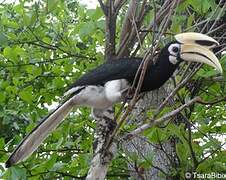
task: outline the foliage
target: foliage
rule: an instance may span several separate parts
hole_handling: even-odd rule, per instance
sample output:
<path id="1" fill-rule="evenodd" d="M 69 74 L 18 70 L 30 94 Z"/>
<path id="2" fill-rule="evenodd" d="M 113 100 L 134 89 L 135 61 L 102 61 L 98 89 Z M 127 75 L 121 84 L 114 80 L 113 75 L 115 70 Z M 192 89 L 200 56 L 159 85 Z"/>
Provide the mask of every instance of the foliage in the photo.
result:
<path id="1" fill-rule="evenodd" d="M 30 156 L 28 160 L 18 165 L 6 170 L 3 164 L 15 147 L 40 119 L 47 115 L 50 108 L 60 101 L 64 91 L 71 83 L 85 72 L 103 62 L 104 56 L 103 52 L 105 35 L 104 16 L 100 7 L 91 10 L 74 0 L 66 1 L 59 0 L 49 1 L 22 0 L 18 3 L 0 5 L 0 128 L 0 174 L 4 179 L 24 179 L 28 178 L 35 179 L 43 178 L 48 179 L 53 179 L 61 177 L 69 178 L 81 178 L 86 176 L 92 156 L 92 146 L 95 123 L 90 117 L 90 110 L 86 108 L 81 108 L 70 115 L 48 138 L 37 151 Z M 185 172 L 194 170 L 201 173 L 214 172 L 225 172 L 226 156 L 224 147 L 221 143 L 225 141 L 226 126 L 225 121 L 226 116 L 225 103 L 220 103 L 206 106 L 197 105 L 181 113 L 192 123 L 191 127 L 188 123 L 177 126 L 173 124 L 168 125 L 164 128 L 153 128 L 145 132 L 145 136 L 152 142 L 156 143 L 163 142 L 172 137 L 177 137 L 179 142 L 175 145 L 180 167 L 176 167 L 171 171 L 183 178 Z M 178 7 L 176 13 L 173 17 L 170 27 L 167 31 L 169 35 L 188 30 L 197 31 L 196 21 L 199 17 L 216 19 L 212 15 L 217 6 L 213 0 L 187 0 Z M 226 73 L 221 81 L 211 80 L 218 74 L 213 70 L 205 66 L 193 79 L 193 82 L 201 82 L 201 85 L 197 87 L 192 83 L 193 88 L 199 88 L 198 93 L 205 101 L 211 101 L 225 96 L 226 92 L 225 79 Z M 127 168 L 127 161 L 136 159 L 140 167 L 147 168 L 151 166 L 151 157 L 147 157 L 147 162 L 140 161 L 131 154 L 119 153 L 110 166 L 108 178 L 113 179 L 117 176 L 124 180 L 129 174 Z M 185 102 L 192 98 L 194 90 L 186 86 L 177 95 Z M 169 112 L 182 103 L 178 100 L 174 107 L 166 107 L 164 113 Z M 125 15 L 123 11 L 119 13 L 121 19 L 117 23 L 117 27 L 121 27 L 122 20 Z M 226 55 L 220 60 L 225 72 L 226 72 Z M 172 36 L 166 35 L 162 45 L 171 40 Z M 147 15 L 147 21 L 154 18 L 153 11 Z M 125 125 L 125 129 L 132 130 L 133 126 Z M 147 38 L 146 45 L 150 44 L 151 40 Z M 161 1 L 155 1 L 160 6 Z"/>

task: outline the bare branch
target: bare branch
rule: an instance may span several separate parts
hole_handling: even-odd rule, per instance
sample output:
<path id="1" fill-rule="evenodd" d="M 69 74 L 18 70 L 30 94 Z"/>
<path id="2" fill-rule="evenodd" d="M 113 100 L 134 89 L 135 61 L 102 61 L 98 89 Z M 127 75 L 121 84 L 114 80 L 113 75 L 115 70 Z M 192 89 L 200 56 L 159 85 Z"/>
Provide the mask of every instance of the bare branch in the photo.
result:
<path id="1" fill-rule="evenodd" d="M 116 28 L 116 21 L 117 15 L 114 9 L 114 7 L 113 0 L 108 0 L 106 4 L 107 11 L 106 20 L 106 26 L 105 24 L 106 31 L 105 35 L 106 39 L 105 48 L 105 59 L 108 60 L 113 59 L 115 56 L 115 46 Z"/>
<path id="2" fill-rule="evenodd" d="M 157 13 L 155 16 L 155 17 L 151 23 L 150 21 L 150 24 L 145 31 L 140 31 L 141 33 L 140 38 L 140 42 L 141 40 L 142 44 L 145 38 L 149 32 L 153 32 L 153 34 L 157 32 L 159 31 L 155 31 L 155 26 L 159 25 L 164 18 L 167 17 L 167 19 L 171 19 L 169 18 L 168 18 L 171 13 L 171 10 L 177 7 L 174 6 L 178 6 L 181 3 L 185 1 L 183 0 L 176 0 L 174 1 L 166 0 L 161 8 Z M 133 54 L 133 56 L 135 55 L 140 48 L 140 46 L 139 44 Z M 161 28 L 162 35 L 165 34 L 165 30 L 164 32 Z M 133 44 L 130 46 L 132 47 L 135 45 Z M 135 40 L 134 42 L 136 42 Z"/>
<path id="3" fill-rule="evenodd" d="M 215 100 L 208 102 L 201 100 L 197 102 L 204 105 L 208 105 L 212 106 L 221 102 L 222 102 L 226 101 L 226 95 L 225 97 Z"/>
<path id="4" fill-rule="evenodd" d="M 116 12 L 118 13 L 121 8 L 126 2 L 128 0 L 115 0 L 114 7 Z"/>
<path id="5" fill-rule="evenodd" d="M 138 2 L 140 1 L 136 0 L 131 0 L 126 14 L 122 27 L 120 37 L 120 45 L 118 46 L 121 46 L 121 44 L 128 35 L 129 34 L 131 33 L 132 29 L 133 25 L 132 27 L 132 16 L 133 18 L 136 14 L 136 13 L 138 6 Z"/>
<path id="6" fill-rule="evenodd" d="M 189 122 L 188 127 L 188 138 L 189 139 L 185 138 L 188 142 L 189 150 L 190 148 L 191 156 L 193 161 L 194 167 L 192 168 L 196 169 L 197 168 L 199 163 L 196 157 L 196 154 L 193 148 L 192 143 L 192 134 L 191 125 Z"/>
<path id="7" fill-rule="evenodd" d="M 189 74 L 191 75 L 189 75 L 179 83 L 176 87 L 161 104 L 156 111 L 154 115 L 154 118 L 158 117 L 157 116 L 165 106 L 170 99 L 175 95 L 177 91 L 183 87 L 195 74 L 199 69 L 202 66 L 200 65 L 199 64 L 198 68 L 194 68 L 194 70 Z"/>
<path id="8" fill-rule="evenodd" d="M 152 127 L 162 124 L 162 123 L 167 121 L 169 118 L 173 117 L 183 110 L 183 109 L 188 107 L 201 100 L 200 97 L 195 97 L 195 98 L 189 101 L 185 104 L 181 106 L 175 110 L 172 111 L 166 114 L 160 118 L 155 120 L 156 119 L 151 120 L 149 123 L 145 124 L 144 124 L 130 133 L 123 137 L 124 140 L 128 140 L 135 136 Z"/>
<path id="9" fill-rule="evenodd" d="M 170 118 L 175 116 L 179 113 L 184 109 L 194 104 L 195 103 L 197 103 L 205 105 L 213 105 L 222 102 L 226 101 L 226 97 L 216 100 L 209 102 L 207 102 L 203 101 L 200 97 L 196 97 L 181 106 L 175 110 L 172 111 L 166 114 L 157 120 L 153 119 L 149 122 L 150 123 L 144 124 L 131 132 L 132 133 L 129 133 L 121 139 L 125 140 L 129 140 L 135 136 L 150 128 L 161 124 L 165 122 Z"/>
<path id="10" fill-rule="evenodd" d="M 122 29 L 125 29 L 121 34 L 120 44 L 118 49 L 117 56 L 118 57 L 124 57 L 124 56 L 128 57 L 134 45 L 139 37 L 139 32 L 137 35 L 137 31 L 140 32 L 140 27 L 143 20 L 145 16 L 150 9 L 151 8 L 147 8 L 147 1 L 145 0 L 143 0 L 143 2 L 141 6 L 141 8 L 139 8 L 139 4 L 140 2 L 136 0 L 132 0 L 134 1 L 131 1 L 126 17 L 124 21 L 124 28 Z M 132 24 L 136 24 L 136 30 L 135 28 Z M 134 20 L 135 23 L 131 22 Z M 132 7 L 135 5 L 136 5 L 134 8 Z M 127 25 L 127 24 L 129 24 L 128 28 Z M 138 13 L 138 9 L 140 9 L 139 11 Z"/>
<path id="11" fill-rule="evenodd" d="M 214 16 L 216 12 L 217 13 L 220 7 L 220 3 L 221 4 L 223 0 L 220 0 L 220 1 L 212 14 L 210 18 L 208 18 L 208 19 L 204 26 L 201 30 L 200 32 L 202 32 L 200 33 L 204 32 L 209 23 Z"/>
<path id="12" fill-rule="evenodd" d="M 109 164 L 114 156 L 116 152 L 116 146 L 110 146 L 112 147 L 107 150 L 109 151 L 102 151 L 105 146 L 105 143 L 108 139 L 115 127 L 114 115 L 114 111 L 110 107 L 108 110 L 104 111 L 93 111 L 96 117 L 97 125 L 95 132 L 95 140 L 93 150 L 94 148 L 94 155 L 92 159 L 90 168 L 86 178 L 87 180 L 100 179 L 105 179 L 107 172 Z"/>
<path id="13" fill-rule="evenodd" d="M 218 151 L 225 145 L 226 145 L 226 142 L 225 142 L 222 144 L 214 150 L 211 150 L 212 152 L 199 162 L 200 164 L 207 160 L 208 159 Z M 208 151 L 207 153 L 209 153 Z"/>
<path id="14" fill-rule="evenodd" d="M 24 66 L 28 66 L 32 65 L 43 64 L 54 63 L 52 62 L 58 61 L 64 59 L 70 58 L 73 56 L 69 55 L 67 56 L 53 58 L 49 58 L 51 59 L 41 61 L 33 62 L 25 63 L 21 64 L 17 64 L 7 65 L 1 64 L 0 70 L 2 68 L 12 68 Z M 80 59 L 85 59 L 96 60 L 96 58 L 84 56 L 82 55 L 75 55 L 72 57 L 82 58 Z"/>
<path id="15" fill-rule="evenodd" d="M 105 5 L 102 0 L 98 0 L 99 3 L 102 10 L 105 15 L 106 17 L 108 13 L 107 10 L 107 9 Z"/>

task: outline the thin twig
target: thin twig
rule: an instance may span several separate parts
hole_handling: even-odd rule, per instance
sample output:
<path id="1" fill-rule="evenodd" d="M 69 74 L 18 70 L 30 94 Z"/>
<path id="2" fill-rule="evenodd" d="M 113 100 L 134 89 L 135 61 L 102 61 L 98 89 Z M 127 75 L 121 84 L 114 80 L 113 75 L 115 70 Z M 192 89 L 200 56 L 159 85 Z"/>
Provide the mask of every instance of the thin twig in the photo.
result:
<path id="1" fill-rule="evenodd" d="M 216 100 L 208 102 L 203 101 L 200 97 L 196 97 L 181 106 L 175 110 L 172 111 L 168 113 L 156 120 L 157 119 L 152 119 L 149 123 L 145 124 L 144 124 L 131 132 L 132 133 L 129 133 L 121 139 L 128 140 L 132 138 L 137 134 L 139 134 L 146 130 L 147 129 L 152 128 L 150 127 L 156 126 L 162 124 L 162 123 L 167 121 L 169 118 L 173 117 L 179 113 L 184 109 L 194 104 L 194 103 L 198 103 L 204 105 L 214 105 L 218 103 L 226 101 L 226 97 Z"/>
<path id="2" fill-rule="evenodd" d="M 225 145 L 226 145 L 226 142 L 225 142 L 222 144 L 217 148 L 210 153 L 210 154 L 200 161 L 199 160 L 199 164 L 200 164 L 207 160 L 208 159 L 210 159 L 208 158 L 214 154 L 219 150 Z M 208 151 L 207 153 L 209 153 Z"/>
<path id="3" fill-rule="evenodd" d="M 27 66 L 31 65 L 44 64 L 53 63 L 54 61 L 58 61 L 64 59 L 72 57 L 69 55 L 67 56 L 65 56 L 51 59 L 47 60 L 40 61 L 34 62 L 32 62 L 20 64 L 4 65 L 2 64 L 0 68 L 11 68 L 16 67 Z M 88 58 L 90 57 L 82 56 L 80 58 L 84 59 L 85 57 Z"/>
<path id="4" fill-rule="evenodd" d="M 125 136 L 124 137 L 123 139 L 126 140 L 131 139 L 131 137 L 135 136 L 133 135 L 139 134 L 146 130 L 146 129 L 150 128 L 154 126 L 160 125 L 161 123 L 166 122 L 169 118 L 173 117 L 183 110 L 183 109 L 188 107 L 192 105 L 202 99 L 199 98 L 201 97 L 195 97 L 195 98 L 189 101 L 185 104 L 184 104 L 178 108 L 166 114 L 160 118 L 158 119 L 154 119 L 148 123 L 144 124 Z"/>
<path id="5" fill-rule="evenodd" d="M 165 106 L 170 99 L 175 95 L 177 91 L 183 87 L 195 74 L 199 69 L 200 68 L 196 68 L 195 70 L 191 72 L 188 76 L 179 83 L 176 87 L 166 98 L 160 105 L 157 109 L 155 113 L 153 118 L 156 118 L 157 116 Z"/>
<path id="6" fill-rule="evenodd" d="M 226 6 L 226 2 L 223 7 L 218 14 L 218 15 L 214 22 L 210 28 L 209 31 L 211 31 L 215 26 L 218 21 L 222 15 L 224 12 L 225 14 L 225 10 L 224 10 Z M 220 4 L 220 3 L 219 2 L 219 4 Z"/>
<path id="7" fill-rule="evenodd" d="M 210 18 L 208 18 L 208 19 L 201 31 L 200 30 L 201 33 L 204 32 L 204 31 L 208 25 L 208 24 L 210 21 L 214 16 L 220 6 L 220 5 L 223 0 L 220 0 L 220 1 L 212 14 Z"/>

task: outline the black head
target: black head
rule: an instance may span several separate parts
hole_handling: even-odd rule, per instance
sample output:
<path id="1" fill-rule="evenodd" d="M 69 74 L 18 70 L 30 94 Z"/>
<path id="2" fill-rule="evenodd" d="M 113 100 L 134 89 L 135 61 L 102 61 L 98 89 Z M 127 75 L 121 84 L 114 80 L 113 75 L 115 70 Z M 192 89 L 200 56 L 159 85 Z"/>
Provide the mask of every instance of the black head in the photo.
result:
<path id="1" fill-rule="evenodd" d="M 171 67 L 177 67 L 180 63 L 184 61 L 193 62 L 198 62 L 207 64 L 215 68 L 220 72 L 222 72 L 222 68 L 217 58 L 214 54 L 211 49 L 217 45 L 218 45 L 217 41 L 210 37 L 209 36 L 198 33 L 183 33 L 175 36 L 176 41 L 169 43 L 161 50 L 157 64 L 162 64 L 161 66 L 163 67 L 168 65 Z"/>
<path id="2" fill-rule="evenodd" d="M 184 60 L 180 58 L 180 54 L 181 50 L 180 51 L 181 45 L 181 44 L 176 41 L 174 41 L 169 43 L 160 51 L 160 52 L 158 60 L 159 61 L 157 62 L 162 64 L 164 60 L 165 65 L 166 64 L 169 64 L 170 66 L 174 66 L 176 67 Z"/>

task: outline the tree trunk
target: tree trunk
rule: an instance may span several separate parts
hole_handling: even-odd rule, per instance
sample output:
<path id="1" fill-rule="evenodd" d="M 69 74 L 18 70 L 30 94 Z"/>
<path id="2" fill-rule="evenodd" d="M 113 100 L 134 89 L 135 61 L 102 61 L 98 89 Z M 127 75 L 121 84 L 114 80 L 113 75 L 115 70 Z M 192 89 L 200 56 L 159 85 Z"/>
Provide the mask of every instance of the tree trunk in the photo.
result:
<path id="1" fill-rule="evenodd" d="M 107 152 L 103 153 L 105 149 L 104 150 L 105 145 L 108 140 L 109 136 L 111 135 L 113 131 L 116 126 L 116 122 L 114 120 L 114 111 L 111 107 L 105 111 L 93 110 L 93 114 L 95 115 L 95 119 L 97 122 L 97 126 L 95 130 L 95 136 L 94 134 L 95 141 L 93 145 L 94 153 L 91 163 L 91 164 L 86 180 L 100 180 L 105 179 L 107 173 L 108 167 L 114 156 L 116 154 L 117 148 L 115 143 L 113 143 Z"/>
<path id="2" fill-rule="evenodd" d="M 169 178 L 168 175 L 172 167 L 172 162 L 175 166 L 177 164 L 177 160 L 175 150 L 175 140 L 171 139 L 163 143 L 156 144 L 152 143 L 144 136 L 140 135 L 139 137 L 136 137 L 129 141 L 124 144 L 123 147 L 126 154 L 132 154 L 136 156 L 137 160 L 129 163 L 128 167 L 131 173 L 130 172 L 131 177 L 135 177 L 135 179 L 149 179 L 156 180 Z M 158 90 L 145 94 L 143 98 L 138 101 L 132 113 L 132 117 L 136 118 L 128 121 L 129 124 L 135 124 L 136 126 L 143 123 L 147 116 L 146 112 L 151 108 L 156 109 L 167 95 L 170 91 L 171 87 L 166 85 Z M 150 166 L 150 168 L 145 168 L 138 164 L 137 165 L 137 161 L 142 162 L 146 161 Z"/>

